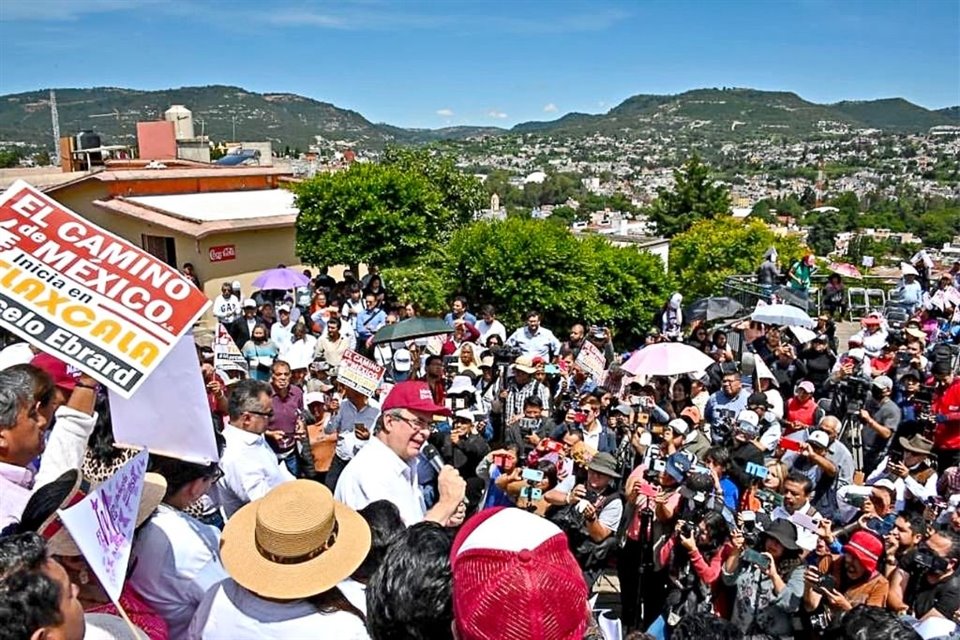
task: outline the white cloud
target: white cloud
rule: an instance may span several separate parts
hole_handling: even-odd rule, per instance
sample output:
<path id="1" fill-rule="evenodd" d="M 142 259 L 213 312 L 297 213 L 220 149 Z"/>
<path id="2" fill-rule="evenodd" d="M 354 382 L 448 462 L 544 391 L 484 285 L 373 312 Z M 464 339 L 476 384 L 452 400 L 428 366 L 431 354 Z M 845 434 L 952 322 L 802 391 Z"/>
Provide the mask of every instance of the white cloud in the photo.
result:
<path id="1" fill-rule="evenodd" d="M 499 119 L 503 119 L 507 118 L 507 114 L 501 111 L 495 110 L 491 110 L 487 113 L 488 117 Z"/>
<path id="2" fill-rule="evenodd" d="M 448 118 L 453 116 L 454 114 L 453 110 L 448 108 L 443 108 L 436 111 L 436 115 Z"/>
<path id="3" fill-rule="evenodd" d="M 558 111 L 558 110 L 557 106 L 553 103 L 549 103 L 544 106 L 543 111 L 549 113 L 553 113 Z"/>

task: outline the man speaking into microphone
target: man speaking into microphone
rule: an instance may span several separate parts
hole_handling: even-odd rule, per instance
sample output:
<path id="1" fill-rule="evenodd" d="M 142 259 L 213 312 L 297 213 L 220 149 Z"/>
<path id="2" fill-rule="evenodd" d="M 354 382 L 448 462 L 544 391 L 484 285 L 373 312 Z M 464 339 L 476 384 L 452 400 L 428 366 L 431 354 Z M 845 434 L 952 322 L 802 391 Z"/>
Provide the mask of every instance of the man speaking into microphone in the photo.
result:
<path id="1" fill-rule="evenodd" d="M 455 524 L 461 514 L 466 484 L 457 471 L 434 455 L 430 463 L 441 466 L 438 476 L 438 500 L 432 508 L 426 509 L 417 474 L 418 457 L 431 432 L 432 419 L 434 415 L 450 416 L 450 410 L 435 403 L 428 385 L 420 380 L 398 383 L 384 400 L 374 434 L 369 443 L 359 451 L 342 472 L 335 489 L 335 498 L 357 511 L 377 500 L 386 500 L 397 506 L 404 523 L 409 526 L 426 519 L 445 525 Z"/>

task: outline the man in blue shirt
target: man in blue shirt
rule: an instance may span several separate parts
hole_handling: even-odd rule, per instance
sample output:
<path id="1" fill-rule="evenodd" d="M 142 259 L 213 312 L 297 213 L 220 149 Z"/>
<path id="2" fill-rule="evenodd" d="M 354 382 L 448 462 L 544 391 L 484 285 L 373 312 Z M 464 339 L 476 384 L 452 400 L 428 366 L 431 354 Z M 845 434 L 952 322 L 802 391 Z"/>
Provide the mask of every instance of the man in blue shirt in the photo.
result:
<path id="1" fill-rule="evenodd" d="M 727 435 L 724 429 L 716 428 L 723 423 L 726 416 L 736 417 L 746 408 L 749 394 L 742 386 L 741 376 L 736 366 L 728 363 L 723 366 L 723 375 L 721 389 L 710 396 L 705 407 L 705 420 L 715 428 L 710 431 L 714 444 L 720 444 Z"/>
<path id="2" fill-rule="evenodd" d="M 449 326 L 454 327 L 457 320 L 463 320 L 471 325 L 476 325 L 477 321 L 475 315 L 467 311 L 467 302 L 466 298 L 462 296 L 458 296 L 454 300 L 451 306 L 452 311 L 446 314 L 444 320 Z"/>
<path id="3" fill-rule="evenodd" d="M 520 349 L 524 356 L 539 357 L 548 362 L 553 362 L 560 354 L 561 344 L 554 334 L 548 329 L 541 327 L 540 322 L 540 315 L 538 311 L 529 311 L 526 315 L 526 325 L 516 330 L 508 339 L 506 344 Z"/>
<path id="4" fill-rule="evenodd" d="M 371 294 L 365 295 L 365 309 L 358 314 L 355 325 L 356 329 L 356 341 L 358 349 L 364 349 L 369 350 L 372 345 L 371 339 L 378 329 L 382 327 L 386 322 L 386 314 L 377 304 L 377 297 Z"/>

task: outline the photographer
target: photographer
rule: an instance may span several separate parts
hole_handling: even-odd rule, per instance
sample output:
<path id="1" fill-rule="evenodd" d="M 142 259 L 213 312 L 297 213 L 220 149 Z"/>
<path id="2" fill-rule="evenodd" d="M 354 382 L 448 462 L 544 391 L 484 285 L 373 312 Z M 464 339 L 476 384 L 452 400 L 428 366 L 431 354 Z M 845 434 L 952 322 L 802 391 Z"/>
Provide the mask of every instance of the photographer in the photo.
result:
<path id="1" fill-rule="evenodd" d="M 733 549 L 727 524 L 720 513 L 710 510 L 694 519 L 678 521 L 673 533 L 659 549 L 658 556 L 660 564 L 668 568 L 669 576 L 666 612 L 660 616 L 647 631 L 656 638 L 665 638 L 665 630 L 674 628 L 681 618 L 696 613 L 708 613 L 729 617 L 729 603 L 720 581 L 722 565 Z"/>
<path id="2" fill-rule="evenodd" d="M 852 455 L 845 445 L 836 439 L 841 424 L 835 416 L 825 416 L 820 421 L 816 430 L 810 433 L 804 442 L 800 437 L 801 433 L 795 434 L 789 438 L 800 442 L 798 451 L 786 451 L 780 459 L 790 470 L 803 474 L 813 483 L 814 489 L 813 505 L 826 517 L 832 518 L 836 511 L 836 498 L 838 489 L 852 482 L 855 470 L 855 465 Z"/>
<path id="3" fill-rule="evenodd" d="M 522 451 L 532 450 L 543 439 L 549 437 L 554 430 L 553 423 L 544 414 L 541 398 L 535 395 L 524 398 L 523 407 L 523 414 L 507 424 L 504 435 L 504 442 L 508 445 L 515 445 Z"/>
<path id="4" fill-rule="evenodd" d="M 893 383 L 888 376 L 879 376 L 873 380 L 870 391 L 870 397 L 860 411 L 859 416 L 862 424 L 865 428 L 862 433 L 864 469 L 871 470 L 876 467 L 888 446 L 891 437 L 896 431 L 900 423 L 902 415 L 900 409 L 892 399 Z"/>
<path id="5" fill-rule="evenodd" d="M 898 614 L 911 613 L 918 621 L 930 617 L 938 617 L 952 620 L 960 607 L 960 575 L 956 571 L 960 558 L 960 535 L 953 532 L 943 531 L 933 533 L 917 546 L 915 553 L 894 571 L 890 580 L 889 601 L 891 608 Z"/>
<path id="6" fill-rule="evenodd" d="M 860 531 L 855 533 L 844 547 L 842 555 L 832 555 L 821 559 L 817 565 L 808 567 L 805 573 L 804 607 L 815 630 L 827 629 L 833 619 L 861 604 L 876 607 L 885 607 L 889 586 L 886 576 L 876 570 L 883 551 L 883 541 L 872 532 Z"/>
<path id="7" fill-rule="evenodd" d="M 721 389 L 712 395 L 706 405 L 704 416 L 705 420 L 713 426 L 712 437 L 714 444 L 722 444 L 722 440 L 727 435 L 717 428 L 723 421 L 723 415 L 737 415 L 746 408 L 749 394 L 742 386 L 742 382 L 740 372 L 736 364 L 728 363 L 722 366 L 722 378 Z"/>
<path id="8" fill-rule="evenodd" d="M 892 481 L 896 492 L 895 510 L 899 512 L 908 509 L 915 511 L 922 511 L 923 506 L 928 500 L 937 496 L 938 474 L 932 466 L 930 458 L 933 445 L 931 441 L 918 434 L 909 440 L 901 437 L 898 442 L 900 450 L 893 450 L 867 478 L 866 485 L 875 484 L 880 478 L 887 478 Z"/>
<path id="9" fill-rule="evenodd" d="M 666 575 L 654 552 L 654 544 L 672 534 L 681 497 L 679 488 L 690 465 L 686 457 L 680 454 L 671 464 L 659 457 L 651 460 L 651 466 L 639 465 L 628 477 L 625 487 L 627 499 L 625 538 L 618 558 L 617 568 L 621 592 L 622 619 L 625 626 L 649 626 L 659 614 L 666 593 L 658 587 L 666 583 Z M 643 577 L 644 620 L 638 621 L 641 573 Z"/>
<path id="10" fill-rule="evenodd" d="M 759 432 L 758 443 L 767 455 L 772 455 L 775 451 L 782 435 L 780 422 L 770 409 L 772 408 L 764 393 L 753 393 L 748 397 L 747 408 L 757 414 L 759 418 Z"/>
<path id="11" fill-rule="evenodd" d="M 934 451 L 937 458 L 938 468 L 945 469 L 960 464 L 960 381 L 954 373 L 952 367 L 946 362 L 936 361 L 930 370 L 936 382 L 936 390 L 934 395 L 932 409 L 936 416 L 936 426 L 933 439 L 934 445 Z"/>
<path id="12" fill-rule="evenodd" d="M 736 586 L 736 595 L 731 620 L 745 638 L 770 636 L 783 639 L 792 638 L 794 634 L 794 615 L 799 609 L 804 589 L 804 568 L 797 543 L 797 531 L 794 524 L 786 520 L 777 520 L 770 525 L 760 538 L 758 549 L 747 549 L 743 534 L 738 530 L 731 533 L 732 551 L 724 563 L 722 576 L 725 584 Z"/>
<path id="13" fill-rule="evenodd" d="M 803 360 L 799 359 L 794 348 L 791 344 L 783 344 L 775 350 L 773 362 L 768 363 L 771 372 L 778 383 L 778 387 L 782 389 L 793 389 L 797 383 L 807 377 L 807 370 Z"/>
<path id="14" fill-rule="evenodd" d="M 837 360 L 836 356 L 829 348 L 828 336 L 824 334 L 818 334 L 814 339 L 799 356 L 807 371 L 806 377 L 813 383 L 816 389 L 823 389 Z"/>
<path id="15" fill-rule="evenodd" d="M 551 505 L 543 496 L 558 485 L 558 472 L 556 464 L 548 460 L 540 460 L 533 469 L 515 467 L 509 475 L 503 476 L 498 481 L 498 486 L 503 485 L 505 493 L 515 502 L 517 507 L 544 517 Z M 523 477 L 524 473 L 533 471 L 540 476 L 540 480 L 528 480 Z"/>
<path id="16" fill-rule="evenodd" d="M 733 445 L 730 451 L 730 466 L 729 475 L 743 495 L 753 483 L 755 479 L 745 471 L 748 465 L 752 463 L 760 466 L 764 466 L 764 453 L 755 441 L 759 434 L 759 418 L 754 411 L 745 410 L 739 414 L 733 434 Z"/>
<path id="17" fill-rule="evenodd" d="M 807 477 L 795 472 L 788 474 L 783 483 L 783 503 L 771 511 L 770 518 L 775 521 L 781 519 L 792 520 L 795 514 L 800 514 L 816 522 L 823 518 L 810 503 L 813 489 L 813 485 Z M 813 551 L 817 543 L 817 533 L 806 528 L 798 526 L 796 539 L 800 548 L 807 552 Z"/>
<path id="18" fill-rule="evenodd" d="M 608 453 L 603 452 L 595 454 L 587 465 L 586 483 L 578 484 L 575 475 L 570 475 L 558 485 L 555 492 L 566 493 L 566 506 L 557 511 L 549 518 L 566 532 L 570 548 L 584 572 L 584 576 L 589 590 L 602 572 L 607 556 L 617 543 L 615 533 L 619 528 L 623 510 L 623 501 L 616 487 L 616 481 L 620 478 L 614 457 Z"/>
<path id="19" fill-rule="evenodd" d="M 514 501 L 498 486 L 497 481 L 500 477 L 510 474 L 518 465 L 519 451 L 515 444 L 488 453 L 479 463 L 476 470 L 476 476 L 487 483 L 484 496 L 481 502 L 481 509 L 504 506 L 514 506 Z"/>

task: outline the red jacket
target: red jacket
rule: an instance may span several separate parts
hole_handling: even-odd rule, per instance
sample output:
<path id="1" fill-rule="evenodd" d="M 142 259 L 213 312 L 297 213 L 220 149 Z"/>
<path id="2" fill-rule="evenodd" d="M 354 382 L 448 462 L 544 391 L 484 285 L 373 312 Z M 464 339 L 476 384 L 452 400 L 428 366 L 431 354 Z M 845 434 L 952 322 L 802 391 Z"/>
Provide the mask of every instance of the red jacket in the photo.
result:
<path id="1" fill-rule="evenodd" d="M 934 446 L 938 449 L 956 450 L 960 449 L 960 378 L 955 378 L 953 383 L 942 392 L 933 398 L 932 409 L 938 418 L 934 434 Z M 945 420 L 941 422 L 940 416 L 944 416 Z"/>

